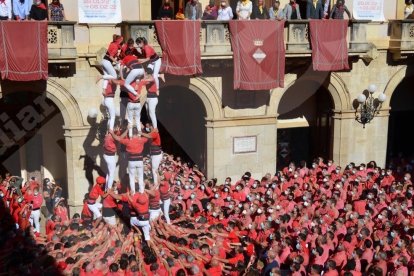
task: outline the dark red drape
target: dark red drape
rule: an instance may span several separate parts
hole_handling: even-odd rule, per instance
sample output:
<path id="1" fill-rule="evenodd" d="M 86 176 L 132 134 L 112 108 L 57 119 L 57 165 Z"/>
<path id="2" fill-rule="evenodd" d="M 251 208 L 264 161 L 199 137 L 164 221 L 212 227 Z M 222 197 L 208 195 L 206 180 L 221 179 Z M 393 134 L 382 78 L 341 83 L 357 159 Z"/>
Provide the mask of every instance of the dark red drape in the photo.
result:
<path id="1" fill-rule="evenodd" d="M 175 75 L 193 75 L 202 73 L 200 43 L 200 36 L 201 22 L 197 20 L 184 20 L 186 21 L 178 20 L 161 20 L 155 22 L 159 42 L 163 51 L 161 71 Z"/>
<path id="2" fill-rule="evenodd" d="M 285 48 L 283 36 L 284 30 L 284 21 L 260 20 L 243 21 L 235 20 L 229 22 L 231 37 L 231 43 L 233 51 L 234 73 L 234 89 L 251 90 L 267 90 L 284 86 L 285 58 Z"/>
<path id="3" fill-rule="evenodd" d="M 349 69 L 348 56 L 348 47 L 346 39 L 347 38 L 348 20 L 310 20 L 310 32 L 312 49 L 313 69 L 316 71 L 335 71 Z"/>
<path id="4" fill-rule="evenodd" d="M 48 79 L 48 59 L 47 36 L 47 22 L 25 21 L 26 22 L 6 21 L 0 21 L 0 70 L 2 78 L 17 81 L 30 81 L 44 79 Z"/>

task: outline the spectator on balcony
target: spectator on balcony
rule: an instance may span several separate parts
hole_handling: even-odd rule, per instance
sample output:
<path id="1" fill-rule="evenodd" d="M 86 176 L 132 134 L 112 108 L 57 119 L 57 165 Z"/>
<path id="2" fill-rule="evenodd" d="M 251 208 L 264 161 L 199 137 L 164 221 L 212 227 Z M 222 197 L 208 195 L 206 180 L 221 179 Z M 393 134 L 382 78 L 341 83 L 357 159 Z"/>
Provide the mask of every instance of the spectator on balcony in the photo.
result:
<path id="1" fill-rule="evenodd" d="M 204 10 L 202 19 L 205 20 L 216 20 L 218 16 L 218 9 L 216 5 L 214 0 L 210 0 L 208 5 L 206 6 Z"/>
<path id="2" fill-rule="evenodd" d="M 252 19 L 269 19 L 269 17 L 268 8 L 265 6 L 264 1 L 265 0 L 257 0 L 257 2 L 253 7 L 252 15 Z"/>
<path id="3" fill-rule="evenodd" d="M 285 6 L 284 10 L 285 18 L 288 20 L 295 20 L 299 19 L 299 20 L 303 19 L 301 17 L 299 5 L 296 2 L 296 0 L 290 0 L 290 2 Z"/>
<path id="4" fill-rule="evenodd" d="M 36 0 L 32 6 L 30 12 L 29 16 L 31 20 L 42 21 L 47 20 L 48 16 L 47 9 L 46 5 L 40 0 Z"/>
<path id="5" fill-rule="evenodd" d="M 225 21 L 232 20 L 234 15 L 233 14 L 232 8 L 229 6 L 226 0 L 222 0 L 220 4 L 220 8 L 218 10 L 218 15 L 217 20 L 221 20 Z"/>
<path id="6" fill-rule="evenodd" d="M 308 0 L 307 2 L 307 6 L 306 15 L 307 19 L 320 19 L 324 18 L 324 3 L 322 3 L 322 0 Z"/>
<path id="7" fill-rule="evenodd" d="M 49 19 L 51 21 L 62 21 L 66 20 L 63 6 L 60 2 L 60 0 L 52 0 L 52 1 L 49 5 L 48 9 Z"/>
<path id="8" fill-rule="evenodd" d="M 164 0 L 159 10 L 158 17 L 158 19 L 165 20 L 170 20 L 174 18 L 174 10 L 173 3 L 170 2 L 170 0 Z"/>
<path id="9" fill-rule="evenodd" d="M 187 2 L 185 9 L 185 18 L 189 19 L 190 20 L 197 20 L 201 19 L 202 15 L 202 8 L 201 3 L 198 2 L 198 0 L 191 0 Z"/>
<path id="10" fill-rule="evenodd" d="M 11 20 L 12 16 L 12 9 L 11 0 L 0 0 L 0 20 Z"/>
<path id="11" fill-rule="evenodd" d="M 269 18 L 273 20 L 281 20 L 285 19 L 285 17 L 284 13 L 282 9 L 280 9 L 280 1 L 276 0 L 275 2 L 274 0 L 272 7 L 269 8 Z"/>
<path id="12" fill-rule="evenodd" d="M 237 18 L 240 20 L 249 20 L 251 16 L 253 9 L 253 5 L 251 1 L 249 0 L 241 0 L 237 2 L 236 10 Z"/>
<path id="13" fill-rule="evenodd" d="M 406 5 L 404 11 L 404 18 L 409 19 L 408 17 L 414 12 L 414 5 L 412 1 L 413 0 L 407 0 L 405 1 Z"/>
<path id="14" fill-rule="evenodd" d="M 18 20 L 27 20 L 29 16 L 30 11 L 32 2 L 29 0 L 13 0 L 13 13 L 17 21 Z"/>
<path id="15" fill-rule="evenodd" d="M 346 5 L 345 5 L 343 0 L 338 0 L 336 4 L 333 8 L 331 12 L 330 17 L 332 19 L 344 19 L 344 13 L 346 13 L 347 14 L 349 19 L 352 19 L 351 14 Z"/>

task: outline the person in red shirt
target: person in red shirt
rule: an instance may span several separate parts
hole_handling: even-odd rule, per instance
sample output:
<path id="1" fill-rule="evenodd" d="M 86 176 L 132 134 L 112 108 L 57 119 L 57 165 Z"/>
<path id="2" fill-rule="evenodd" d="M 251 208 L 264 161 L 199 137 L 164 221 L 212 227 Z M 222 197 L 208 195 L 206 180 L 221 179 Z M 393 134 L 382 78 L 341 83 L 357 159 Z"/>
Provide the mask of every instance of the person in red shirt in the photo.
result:
<path id="1" fill-rule="evenodd" d="M 131 215 L 130 224 L 141 228 L 144 234 L 144 239 L 147 241 L 151 240 L 150 239 L 150 231 L 151 227 L 149 221 L 150 217 L 149 210 L 149 198 L 148 194 L 144 192 L 145 193 L 137 193 L 132 197 L 128 197 L 128 200 L 132 206 L 136 213 L 135 217 Z"/>
<path id="2" fill-rule="evenodd" d="M 138 176 L 139 192 L 144 193 L 144 176 L 143 155 L 144 145 L 150 140 L 143 136 L 141 132 L 139 132 L 137 128 L 132 128 L 132 135 L 128 138 L 124 138 L 129 130 L 126 130 L 121 136 L 117 136 L 114 132 L 110 132 L 114 139 L 122 144 L 126 146 L 126 150 L 128 155 L 128 167 L 130 190 L 131 194 L 135 194 L 135 180 Z"/>
<path id="3" fill-rule="evenodd" d="M 169 214 L 169 208 L 171 204 L 171 198 L 170 187 L 169 182 L 165 179 L 164 175 L 160 175 L 162 176 L 159 176 L 160 182 L 160 188 L 159 186 L 160 195 L 162 203 L 162 210 L 167 223 L 167 224 L 171 224 L 171 222 Z"/>
<path id="4" fill-rule="evenodd" d="M 163 157 L 163 154 L 161 146 L 161 138 L 157 128 L 156 128 L 151 124 L 149 123 L 147 129 L 146 127 L 146 131 L 148 131 L 148 134 L 151 139 L 150 151 L 151 159 L 151 166 L 154 183 L 158 183 L 158 169 Z"/>
<path id="5" fill-rule="evenodd" d="M 147 80 L 146 88 L 148 93 L 147 94 L 146 107 L 148 115 L 151 120 L 151 122 L 155 129 L 158 129 L 157 125 L 156 108 L 158 103 L 159 89 L 158 89 L 154 78 L 152 69 L 151 68 L 147 68 L 147 75 L 144 80 Z M 163 74 L 159 74 L 159 77 L 164 81 L 165 81 L 164 76 Z"/>
<path id="6" fill-rule="evenodd" d="M 150 221 L 156 220 L 160 215 L 161 213 L 161 204 L 160 206 L 161 199 L 161 195 L 159 189 L 159 184 L 153 184 L 149 183 L 149 189 L 146 189 L 146 192 L 149 196 L 149 207 Z"/>
<path id="7" fill-rule="evenodd" d="M 102 61 L 103 73 L 104 71 L 103 79 L 104 79 L 102 87 L 104 92 L 108 85 L 108 79 L 115 79 L 117 78 L 117 74 L 115 69 L 113 65 L 112 64 L 117 62 L 118 60 L 118 50 L 120 50 L 123 39 L 123 37 L 119 35 L 114 34 L 113 36 L 113 40 L 109 45 L 106 53 Z"/>
<path id="8" fill-rule="evenodd" d="M 32 209 L 30 217 L 30 222 L 31 224 L 34 228 L 36 233 L 40 233 L 40 209 L 42 205 L 43 201 L 43 197 L 42 196 L 39 192 L 39 188 L 34 188 L 33 193 L 33 194 L 30 199 L 30 202 Z"/>
<path id="9" fill-rule="evenodd" d="M 113 197 L 108 194 L 110 193 L 103 195 L 102 206 L 102 215 L 103 219 L 107 224 L 111 226 L 115 226 L 116 224 L 116 215 L 117 203 Z M 113 193 L 117 194 L 118 190 L 116 185 L 113 185 L 109 190 Z"/>
<path id="10" fill-rule="evenodd" d="M 114 181 L 115 176 L 116 164 L 117 160 L 116 159 L 116 155 L 117 149 L 115 140 L 111 134 L 107 133 L 104 139 L 103 147 L 104 151 L 103 157 L 107 165 L 108 172 L 107 173 L 106 178 L 106 182 L 105 191 L 111 189 Z M 119 134 L 119 130 L 118 129 L 117 134 Z"/>
<path id="11" fill-rule="evenodd" d="M 152 73 L 156 87 L 158 92 L 159 88 L 159 73 L 161 66 L 161 59 L 155 51 L 148 43 L 147 39 L 143 37 L 138 37 L 136 40 L 136 44 L 139 46 L 138 51 L 140 51 L 146 56 L 144 57 L 146 58 L 138 60 L 142 63 L 147 62 L 149 62 L 148 66 L 146 67 L 152 69 Z"/>
<path id="12" fill-rule="evenodd" d="M 99 176 L 96 180 L 96 184 L 94 185 L 89 193 L 88 198 L 88 206 L 89 210 L 93 213 L 93 219 L 96 220 L 101 218 L 102 216 L 100 209 L 102 208 L 102 204 L 96 201 L 100 196 L 103 197 L 104 195 L 103 186 L 105 185 L 106 181 L 105 177 Z"/>
<path id="13" fill-rule="evenodd" d="M 124 86 L 128 91 L 130 93 L 136 95 L 136 92 L 133 86 L 131 86 L 131 83 L 135 82 L 136 80 L 140 79 L 144 76 L 145 72 L 143 68 L 141 63 L 136 56 L 133 55 L 133 51 L 128 49 L 125 52 L 125 56 L 121 62 L 121 79 L 124 79 L 124 70 L 123 70 L 125 66 L 127 69 L 128 74 L 125 80 Z"/>

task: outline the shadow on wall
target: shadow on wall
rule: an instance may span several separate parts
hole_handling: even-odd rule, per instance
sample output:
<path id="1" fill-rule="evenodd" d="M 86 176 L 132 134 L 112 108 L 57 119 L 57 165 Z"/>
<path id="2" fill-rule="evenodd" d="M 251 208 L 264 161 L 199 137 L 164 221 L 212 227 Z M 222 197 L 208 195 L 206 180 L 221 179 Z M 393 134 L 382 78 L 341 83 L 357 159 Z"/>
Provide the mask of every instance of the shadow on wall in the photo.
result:
<path id="1" fill-rule="evenodd" d="M 88 122 L 91 126 L 88 134 L 83 144 L 83 148 L 85 153 L 84 155 L 79 156 L 79 160 L 84 159 L 84 164 L 83 168 L 85 172 L 85 177 L 88 181 L 89 185 L 89 191 L 95 183 L 93 173 L 95 170 L 99 176 L 106 176 L 105 172 L 101 168 L 101 166 L 97 162 L 97 158 L 99 155 L 101 162 L 105 163 L 104 162 L 102 148 L 103 138 L 102 133 L 106 133 L 106 120 L 99 121 L 98 123 L 96 119 L 88 118 Z M 96 146 L 96 138 L 99 142 Z M 102 164 L 102 167 L 106 167 L 106 164 Z"/>

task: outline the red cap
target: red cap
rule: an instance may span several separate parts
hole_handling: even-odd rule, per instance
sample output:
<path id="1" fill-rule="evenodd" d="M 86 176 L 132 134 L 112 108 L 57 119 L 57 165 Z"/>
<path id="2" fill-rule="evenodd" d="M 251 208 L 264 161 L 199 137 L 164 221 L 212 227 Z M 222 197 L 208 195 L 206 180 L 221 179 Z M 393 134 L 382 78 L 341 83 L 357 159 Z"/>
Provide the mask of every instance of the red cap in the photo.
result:
<path id="1" fill-rule="evenodd" d="M 99 175 L 96 179 L 96 183 L 99 184 L 105 184 L 106 183 L 106 179 L 104 177 L 100 176 Z"/>
<path id="2" fill-rule="evenodd" d="M 67 265 L 67 263 L 63 261 L 61 261 L 57 263 L 57 266 L 60 271 L 61 269 L 61 271 L 66 269 Z"/>

